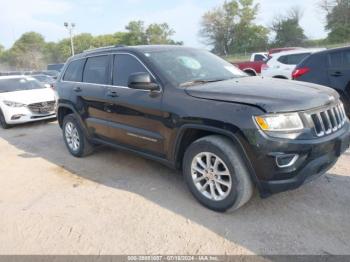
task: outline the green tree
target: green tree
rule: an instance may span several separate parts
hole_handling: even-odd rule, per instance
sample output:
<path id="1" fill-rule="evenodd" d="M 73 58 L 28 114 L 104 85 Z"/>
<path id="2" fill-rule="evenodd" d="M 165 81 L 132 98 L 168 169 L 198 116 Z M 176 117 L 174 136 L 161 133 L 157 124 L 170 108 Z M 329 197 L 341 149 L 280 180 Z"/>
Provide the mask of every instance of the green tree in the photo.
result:
<path id="1" fill-rule="evenodd" d="M 45 42 L 44 38 L 40 34 L 33 32 L 29 32 L 23 34 L 14 44 L 10 49 L 6 50 L 0 45 L 0 63 L 18 70 L 23 69 L 40 69 L 45 68 L 48 63 L 61 63 L 66 61 L 71 55 L 71 43 L 69 38 L 62 39 L 58 42 Z M 170 37 L 175 33 L 166 23 L 162 24 L 152 24 L 146 28 L 143 21 L 131 21 L 126 27 L 126 32 L 117 32 L 113 34 L 109 34 L 94 36 L 88 33 L 84 33 L 74 36 L 74 45 L 75 53 L 77 54 L 89 49 L 105 46 L 109 46 L 121 44 L 129 45 L 154 44 L 181 44 L 181 42 L 175 42 Z"/>
<path id="2" fill-rule="evenodd" d="M 327 38 L 330 43 L 343 43 L 350 40 L 350 0 L 321 0 L 321 7 L 327 12 L 326 19 L 327 21 L 326 25 L 326 29 L 329 33 Z"/>
<path id="3" fill-rule="evenodd" d="M 203 15 L 201 22 L 200 36 L 203 38 L 206 44 L 213 46 L 213 51 L 222 55 L 227 55 L 236 52 L 242 52 L 255 51 L 261 49 L 266 49 L 268 41 L 268 29 L 260 25 L 254 23 L 259 9 L 259 5 L 254 3 L 254 0 L 233 0 L 229 1 L 225 1 L 223 5 L 215 8 Z"/>
<path id="4" fill-rule="evenodd" d="M 175 34 L 175 31 L 166 23 L 159 24 L 155 23 L 151 24 L 146 28 L 143 21 L 131 21 L 125 28 L 127 31 L 123 38 L 122 43 L 128 45 L 136 45 L 159 44 L 182 44 L 182 42 L 176 42 L 170 38 Z"/>
<path id="5" fill-rule="evenodd" d="M 147 37 L 145 32 L 146 30 L 143 21 L 131 21 L 125 28 L 127 31 L 127 33 L 124 38 L 124 41 L 126 45 L 142 45 L 147 44 Z"/>
<path id="6" fill-rule="evenodd" d="M 308 38 L 305 36 L 303 28 L 300 25 L 300 20 L 302 16 L 300 9 L 297 7 L 293 7 L 286 16 L 282 16 L 276 17 L 272 23 L 271 30 L 276 33 L 275 39 L 273 42 L 273 46 L 298 46 L 302 45 Z"/>
<path id="7" fill-rule="evenodd" d="M 43 67 L 44 63 L 44 56 L 43 52 L 45 47 L 45 41 L 42 35 L 35 32 L 29 32 L 23 34 L 14 44 L 8 52 L 7 56 L 9 64 L 19 69 L 38 69 Z"/>
<path id="8" fill-rule="evenodd" d="M 176 32 L 172 29 L 171 29 L 167 23 L 163 23 L 163 24 L 150 24 L 146 30 L 147 43 L 150 44 L 170 44 L 175 42 L 169 38 Z"/>

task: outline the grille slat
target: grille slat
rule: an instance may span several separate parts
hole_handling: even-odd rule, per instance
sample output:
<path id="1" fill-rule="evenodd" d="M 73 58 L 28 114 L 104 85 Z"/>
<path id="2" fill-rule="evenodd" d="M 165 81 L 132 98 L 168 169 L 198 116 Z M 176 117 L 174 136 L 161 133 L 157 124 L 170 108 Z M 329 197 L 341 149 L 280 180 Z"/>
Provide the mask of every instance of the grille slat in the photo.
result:
<path id="1" fill-rule="evenodd" d="M 43 102 L 30 104 L 28 106 L 29 110 L 36 114 L 46 114 L 54 111 L 55 107 L 55 101 L 47 101 Z"/>
<path id="2" fill-rule="evenodd" d="M 337 122 L 338 128 L 342 127 L 341 126 L 341 122 L 340 118 L 341 120 L 340 116 L 339 111 L 336 106 L 334 109 L 333 107 L 333 110 L 335 114 Z"/>
<path id="3" fill-rule="evenodd" d="M 345 125 L 346 121 L 346 116 L 344 107 L 342 103 L 339 103 L 339 104 L 325 109 L 320 111 L 309 114 L 313 123 L 315 133 L 319 137 L 325 136 L 335 132 L 342 128 Z"/>

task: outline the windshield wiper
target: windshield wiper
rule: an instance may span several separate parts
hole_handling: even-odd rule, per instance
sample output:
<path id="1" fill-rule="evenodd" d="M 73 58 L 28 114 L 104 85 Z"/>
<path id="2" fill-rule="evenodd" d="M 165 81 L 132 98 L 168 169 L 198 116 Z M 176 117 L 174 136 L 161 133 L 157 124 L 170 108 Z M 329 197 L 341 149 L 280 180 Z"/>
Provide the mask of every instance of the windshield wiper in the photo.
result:
<path id="1" fill-rule="evenodd" d="M 185 82 L 180 84 L 180 87 L 186 87 L 195 85 L 199 84 L 203 84 L 217 82 L 223 81 L 231 79 L 232 78 L 228 78 L 224 79 L 217 79 L 207 80 L 203 80 L 199 79 Z"/>

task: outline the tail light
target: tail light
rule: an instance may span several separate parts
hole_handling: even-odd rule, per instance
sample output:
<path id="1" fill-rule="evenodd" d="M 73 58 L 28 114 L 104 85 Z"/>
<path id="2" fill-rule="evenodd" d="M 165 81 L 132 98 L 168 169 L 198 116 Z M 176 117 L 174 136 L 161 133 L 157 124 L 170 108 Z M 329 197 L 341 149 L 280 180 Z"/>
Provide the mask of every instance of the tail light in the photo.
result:
<path id="1" fill-rule="evenodd" d="M 293 71 L 292 76 L 293 79 L 296 79 L 306 74 L 310 71 L 310 69 L 306 67 L 302 68 L 298 68 Z"/>

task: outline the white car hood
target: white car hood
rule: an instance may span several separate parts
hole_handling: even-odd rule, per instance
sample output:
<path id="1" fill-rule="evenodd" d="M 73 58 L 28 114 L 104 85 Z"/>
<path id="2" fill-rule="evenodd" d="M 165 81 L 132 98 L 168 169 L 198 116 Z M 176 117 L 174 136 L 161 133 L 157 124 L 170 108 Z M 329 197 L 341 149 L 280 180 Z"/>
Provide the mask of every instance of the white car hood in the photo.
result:
<path id="1" fill-rule="evenodd" d="M 5 101 L 3 100 L 14 102 L 26 104 L 26 105 L 34 103 L 49 101 L 54 101 L 55 99 L 54 91 L 50 88 L 45 88 L 43 89 L 38 89 L 19 91 L 3 93 L 0 93 L 0 101 Z"/>

